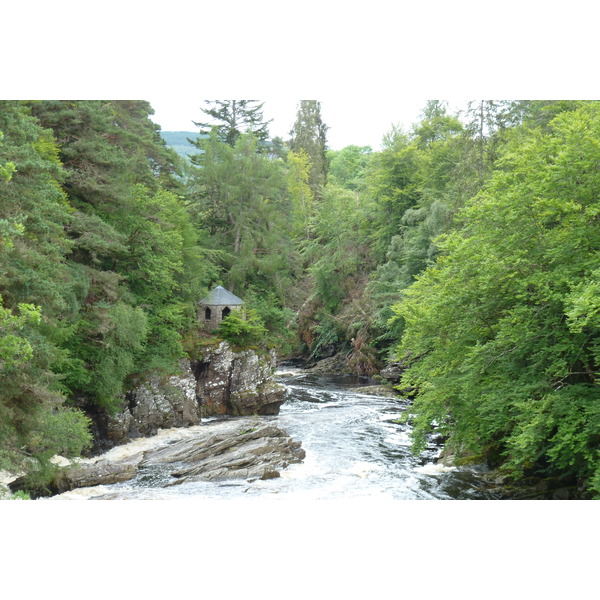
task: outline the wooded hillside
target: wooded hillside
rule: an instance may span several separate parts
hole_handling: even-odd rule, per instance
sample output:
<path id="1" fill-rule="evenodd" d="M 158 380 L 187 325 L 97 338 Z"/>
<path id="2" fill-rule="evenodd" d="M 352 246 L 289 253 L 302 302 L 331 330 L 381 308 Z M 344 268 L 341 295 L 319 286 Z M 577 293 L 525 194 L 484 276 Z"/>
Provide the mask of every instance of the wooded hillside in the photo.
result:
<path id="1" fill-rule="evenodd" d="M 600 313 L 600 103 L 593 101 L 473 101 L 454 115 L 442 101 L 429 101 L 411 131 L 387 131 L 380 151 L 354 145 L 335 152 L 327 148 L 327 130 L 317 101 L 300 101 L 289 139 L 271 138 L 258 101 L 213 101 L 200 108 L 189 161 L 182 159 L 163 139 L 146 101 L 86 101 L 0 101 L 0 470 L 36 460 L 41 480 L 53 454 L 78 455 L 92 446 L 94 416 L 100 411 L 117 411 L 127 390 L 149 371 L 172 372 L 196 338 L 196 301 L 218 283 L 246 300 L 255 326 L 282 356 L 300 356 L 312 361 L 338 353 L 350 372 L 373 376 L 390 360 L 403 360 L 407 367 L 400 387 L 414 389 L 415 400 L 407 417 L 413 422 L 416 451 L 434 428 L 455 451 L 501 468 L 511 477 L 560 477 L 578 487 L 583 495 L 600 495 L 600 407 L 598 386 Z"/>

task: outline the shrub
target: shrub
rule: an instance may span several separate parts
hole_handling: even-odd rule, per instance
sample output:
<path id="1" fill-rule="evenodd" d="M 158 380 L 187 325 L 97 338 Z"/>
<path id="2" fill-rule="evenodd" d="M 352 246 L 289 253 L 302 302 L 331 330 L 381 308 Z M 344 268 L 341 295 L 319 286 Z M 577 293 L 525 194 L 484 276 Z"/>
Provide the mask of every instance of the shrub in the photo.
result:
<path id="1" fill-rule="evenodd" d="M 233 344 L 239 346 L 247 346 L 259 343 L 264 340 L 267 330 L 262 322 L 252 310 L 248 310 L 246 321 L 238 315 L 235 310 L 222 321 L 217 333 L 224 339 Z"/>

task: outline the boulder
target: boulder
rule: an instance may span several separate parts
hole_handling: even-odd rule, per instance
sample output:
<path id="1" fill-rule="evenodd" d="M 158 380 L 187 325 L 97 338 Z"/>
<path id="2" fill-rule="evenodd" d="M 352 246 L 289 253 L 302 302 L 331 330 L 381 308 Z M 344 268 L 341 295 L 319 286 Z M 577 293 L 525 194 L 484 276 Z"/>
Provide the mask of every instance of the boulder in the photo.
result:
<path id="1" fill-rule="evenodd" d="M 352 390 L 355 393 L 371 395 L 382 397 L 398 397 L 399 393 L 394 390 L 394 388 L 388 385 L 368 385 L 370 386 L 357 387 Z"/>
<path id="2" fill-rule="evenodd" d="M 314 374 L 331 374 L 336 375 L 353 374 L 351 369 L 347 366 L 347 355 L 338 354 L 321 360 L 312 366 L 306 369 L 307 372 Z"/>
<path id="3" fill-rule="evenodd" d="M 56 493 L 60 493 L 78 488 L 112 484 L 129 480 L 135 477 L 142 456 L 127 460 L 114 462 L 106 460 L 101 460 L 91 463 L 84 463 L 61 470 L 55 478 L 52 486 Z"/>

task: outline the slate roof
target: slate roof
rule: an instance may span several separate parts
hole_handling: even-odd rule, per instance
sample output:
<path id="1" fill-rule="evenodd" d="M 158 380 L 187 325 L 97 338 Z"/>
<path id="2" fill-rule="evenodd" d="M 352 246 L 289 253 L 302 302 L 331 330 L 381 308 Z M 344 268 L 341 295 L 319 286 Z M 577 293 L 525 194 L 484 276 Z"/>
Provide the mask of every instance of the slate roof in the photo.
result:
<path id="1" fill-rule="evenodd" d="M 246 303 L 241 299 L 225 289 L 221 286 L 217 286 L 204 298 L 199 301 L 200 304 L 221 306 L 226 305 L 242 305 Z"/>

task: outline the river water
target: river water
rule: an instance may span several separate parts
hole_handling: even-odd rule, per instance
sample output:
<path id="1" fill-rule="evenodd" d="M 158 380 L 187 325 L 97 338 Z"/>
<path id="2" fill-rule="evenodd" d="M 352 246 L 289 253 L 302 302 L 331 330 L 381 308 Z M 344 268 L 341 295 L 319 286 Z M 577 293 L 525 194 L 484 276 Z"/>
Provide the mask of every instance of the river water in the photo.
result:
<path id="1" fill-rule="evenodd" d="M 311 499 L 383 499 L 398 500 L 421 499 L 493 499 L 494 495 L 487 491 L 479 467 L 449 468 L 434 464 L 440 448 L 433 443 L 417 458 L 410 451 L 409 425 L 395 423 L 407 405 L 404 399 L 369 395 L 354 390 L 365 385 L 365 380 L 357 377 L 314 375 L 298 370 L 277 373 L 280 380 L 287 388 L 287 397 L 278 416 L 266 417 L 286 429 L 293 439 L 300 441 L 306 453 L 306 459 L 283 470 L 280 478 L 248 482 L 243 480 L 192 482 L 166 487 L 169 477 L 158 467 L 143 471 L 133 480 L 114 485 L 76 490 L 73 494 L 92 499 L 190 499 L 198 497 L 210 499 L 262 498 Z"/>

